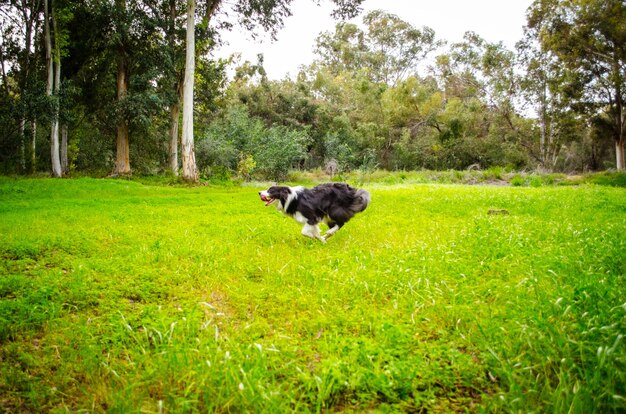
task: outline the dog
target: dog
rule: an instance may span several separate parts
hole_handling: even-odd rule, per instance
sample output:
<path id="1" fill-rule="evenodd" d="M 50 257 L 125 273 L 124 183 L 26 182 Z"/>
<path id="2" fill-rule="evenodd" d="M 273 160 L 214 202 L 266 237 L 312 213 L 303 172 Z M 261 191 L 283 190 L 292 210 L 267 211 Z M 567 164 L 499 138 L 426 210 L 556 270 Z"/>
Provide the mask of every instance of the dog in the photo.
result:
<path id="1" fill-rule="evenodd" d="M 302 232 L 304 236 L 319 240 L 323 243 L 334 234 L 357 213 L 362 212 L 367 208 L 371 200 L 371 196 L 366 190 L 354 188 L 344 183 L 326 183 L 310 189 L 302 187 L 273 186 L 266 190 L 259 192 L 260 199 L 268 205 L 275 204 L 278 211 L 293 218 L 303 225 Z M 328 229 L 324 235 L 320 235 L 319 225 L 322 221 L 327 225 Z"/>

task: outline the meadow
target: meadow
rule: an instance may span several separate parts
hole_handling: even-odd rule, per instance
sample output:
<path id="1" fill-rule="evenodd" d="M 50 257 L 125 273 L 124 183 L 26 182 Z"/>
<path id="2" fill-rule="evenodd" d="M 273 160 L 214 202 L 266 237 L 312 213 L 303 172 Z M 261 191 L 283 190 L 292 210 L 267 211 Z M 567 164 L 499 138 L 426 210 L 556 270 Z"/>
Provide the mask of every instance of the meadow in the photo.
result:
<path id="1" fill-rule="evenodd" d="M 365 183 L 373 203 L 325 244 L 301 237 L 299 225 L 258 200 L 260 185 L 187 187 L 135 181 L 82 178 L 68 180 L 0 178 L 0 412 L 110 412 L 115 413 L 248 412 L 271 413 L 296 412 L 572 412 L 622 412 L 626 411 L 626 189 L 599 185 L 512 187 L 481 185 L 389 184 Z"/>

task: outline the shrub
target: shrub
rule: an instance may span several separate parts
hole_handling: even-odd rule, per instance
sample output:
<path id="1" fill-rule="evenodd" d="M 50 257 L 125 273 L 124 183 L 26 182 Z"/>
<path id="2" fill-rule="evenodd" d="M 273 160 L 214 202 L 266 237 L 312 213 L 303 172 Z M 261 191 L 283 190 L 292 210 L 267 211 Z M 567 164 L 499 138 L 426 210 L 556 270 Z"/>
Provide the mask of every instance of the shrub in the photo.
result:
<path id="1" fill-rule="evenodd" d="M 241 153 L 237 167 L 237 175 L 247 181 L 250 181 L 252 171 L 256 168 L 256 163 L 252 155 Z"/>
<path id="2" fill-rule="evenodd" d="M 352 148 L 336 133 L 328 133 L 324 140 L 324 147 L 327 164 L 331 160 L 335 160 L 337 167 L 337 172 L 341 172 L 349 170 L 355 165 L 355 157 Z"/>
<path id="3" fill-rule="evenodd" d="M 235 107 L 224 113 L 222 118 L 214 123 L 207 131 L 205 137 L 198 142 L 196 148 L 196 158 L 199 169 L 209 175 L 215 175 L 217 171 L 221 177 L 229 176 L 236 173 L 244 179 L 250 179 L 253 174 L 258 174 L 262 179 L 284 180 L 290 168 L 295 167 L 306 158 L 306 148 L 310 141 L 308 134 L 304 131 L 291 130 L 283 126 L 266 128 L 260 120 L 250 116 L 245 107 Z"/>
<path id="4" fill-rule="evenodd" d="M 303 131 L 296 131 L 280 126 L 267 129 L 257 142 L 254 142 L 251 148 L 254 158 L 257 163 L 257 171 L 261 174 L 263 178 L 280 181 L 285 179 L 290 169 L 306 158 L 306 144 L 309 140 L 307 133 Z"/>
<path id="5" fill-rule="evenodd" d="M 518 175 L 515 175 L 510 181 L 511 185 L 516 186 L 524 186 L 525 184 L 525 180 L 522 176 Z"/>

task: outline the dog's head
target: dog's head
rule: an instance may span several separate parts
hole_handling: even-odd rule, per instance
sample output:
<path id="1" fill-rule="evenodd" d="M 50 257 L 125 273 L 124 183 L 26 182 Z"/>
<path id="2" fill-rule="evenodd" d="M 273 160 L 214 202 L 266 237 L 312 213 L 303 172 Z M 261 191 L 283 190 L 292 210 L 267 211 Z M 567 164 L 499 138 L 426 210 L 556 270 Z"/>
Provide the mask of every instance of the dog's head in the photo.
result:
<path id="1" fill-rule="evenodd" d="M 291 187 L 281 186 L 273 186 L 268 189 L 264 191 L 259 192 L 260 199 L 266 203 L 265 206 L 269 206 L 278 200 L 278 204 L 276 204 L 277 209 L 284 210 L 284 207 L 292 192 Z"/>

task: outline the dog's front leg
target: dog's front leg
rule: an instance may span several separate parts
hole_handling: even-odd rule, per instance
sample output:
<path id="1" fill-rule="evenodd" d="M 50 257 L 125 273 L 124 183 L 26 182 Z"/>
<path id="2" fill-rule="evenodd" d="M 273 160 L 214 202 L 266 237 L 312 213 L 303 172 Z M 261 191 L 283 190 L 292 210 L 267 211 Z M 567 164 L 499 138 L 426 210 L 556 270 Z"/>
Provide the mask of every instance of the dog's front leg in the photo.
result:
<path id="1" fill-rule="evenodd" d="M 302 229 L 302 233 L 304 236 L 319 240 L 323 243 L 325 243 L 325 239 L 320 236 L 320 230 L 318 225 L 315 225 L 305 224 Z"/>
<path id="2" fill-rule="evenodd" d="M 334 226 L 327 230 L 325 234 L 322 236 L 324 240 L 326 240 L 334 235 L 340 228 L 336 223 Z"/>

